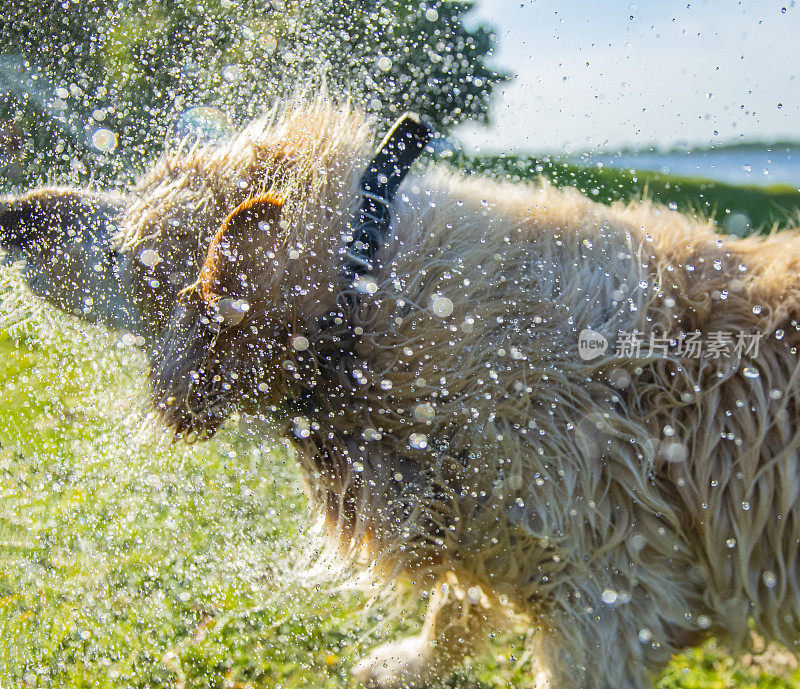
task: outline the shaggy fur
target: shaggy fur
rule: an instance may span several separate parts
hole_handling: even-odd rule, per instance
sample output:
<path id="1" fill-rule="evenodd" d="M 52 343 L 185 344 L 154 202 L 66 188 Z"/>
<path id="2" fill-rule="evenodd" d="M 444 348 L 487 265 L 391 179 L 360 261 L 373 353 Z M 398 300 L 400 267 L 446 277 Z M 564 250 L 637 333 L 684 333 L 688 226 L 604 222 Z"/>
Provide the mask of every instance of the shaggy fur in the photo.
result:
<path id="1" fill-rule="evenodd" d="M 375 577 L 409 576 L 418 590 L 435 589 L 422 635 L 380 647 L 354 670 L 361 682 L 385 689 L 445 675 L 486 636 L 488 613 L 507 604 L 528 617 L 542 639 L 541 658 L 555 687 L 645 687 L 673 653 L 713 633 L 744 649 L 749 642 L 748 617 L 765 637 L 793 646 L 800 630 L 800 534 L 798 312 L 800 308 L 800 238 L 795 232 L 745 240 L 717 235 L 712 225 L 646 202 L 605 207 L 570 190 L 506 184 L 434 170 L 406 180 L 393 207 L 392 237 L 380 251 L 375 272 L 355 286 L 342 283 L 342 259 L 373 134 L 358 113 L 319 101 L 252 124 L 230 141 L 160 160 L 128 196 L 119 237 L 126 285 L 149 341 L 153 401 L 165 423 L 186 439 L 208 436 L 235 410 L 271 415 L 292 438 L 311 498 L 341 556 L 362 563 Z M 621 330 L 679 338 L 681 333 L 762 333 L 758 356 L 646 358 L 608 353 L 589 362 L 578 357 L 578 333 L 588 327 L 614 341 Z"/>

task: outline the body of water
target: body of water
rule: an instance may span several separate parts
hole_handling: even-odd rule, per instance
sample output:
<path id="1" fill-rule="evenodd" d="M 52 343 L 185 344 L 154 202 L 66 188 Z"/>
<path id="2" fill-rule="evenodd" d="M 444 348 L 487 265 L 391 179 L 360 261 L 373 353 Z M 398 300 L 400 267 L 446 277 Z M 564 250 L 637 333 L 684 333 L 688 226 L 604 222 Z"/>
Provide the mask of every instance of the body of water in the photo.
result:
<path id="1" fill-rule="evenodd" d="M 758 185 L 787 184 L 800 188 L 800 147 L 773 147 L 775 148 L 730 149 L 662 153 L 649 151 L 616 155 L 603 154 L 582 156 L 578 162 L 582 164 L 602 164 L 610 167 L 649 170 L 675 175 L 707 178 L 734 184 L 749 184 Z"/>

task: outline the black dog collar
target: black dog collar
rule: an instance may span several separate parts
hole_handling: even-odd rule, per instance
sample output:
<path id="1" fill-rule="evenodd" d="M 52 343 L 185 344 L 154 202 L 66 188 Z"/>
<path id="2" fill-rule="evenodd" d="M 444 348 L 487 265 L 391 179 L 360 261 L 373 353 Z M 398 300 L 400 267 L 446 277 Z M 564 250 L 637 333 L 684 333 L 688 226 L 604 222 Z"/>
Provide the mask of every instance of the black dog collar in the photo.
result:
<path id="1" fill-rule="evenodd" d="M 345 275 L 351 280 L 374 269 L 373 258 L 388 235 L 391 221 L 390 206 L 400 185 L 414 162 L 421 154 L 433 135 L 433 130 L 414 113 L 405 113 L 395 123 L 377 149 L 372 160 L 360 179 L 362 201 L 353 224 L 352 239 L 347 245 L 345 253 Z"/>

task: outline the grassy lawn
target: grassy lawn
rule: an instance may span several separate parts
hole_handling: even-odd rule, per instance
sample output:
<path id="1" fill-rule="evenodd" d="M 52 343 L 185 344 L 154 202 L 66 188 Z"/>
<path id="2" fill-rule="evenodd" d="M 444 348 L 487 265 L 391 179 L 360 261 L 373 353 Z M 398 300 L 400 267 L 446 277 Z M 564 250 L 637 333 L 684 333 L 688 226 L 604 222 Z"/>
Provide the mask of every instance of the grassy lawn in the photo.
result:
<path id="1" fill-rule="evenodd" d="M 210 443 L 188 447 L 174 444 L 152 431 L 144 401 L 143 364 L 137 353 L 98 331 L 19 302 L 6 288 L 0 315 L 7 325 L 0 329 L 0 687 L 137 688 L 141 687 L 290 689 L 346 687 L 350 665 L 368 648 L 387 637 L 410 632 L 421 621 L 417 610 L 378 625 L 390 612 L 378 605 L 363 613 L 361 596 L 304 577 L 311 524 L 290 454 L 283 447 L 259 445 L 236 420 Z M 791 657 L 776 648 L 736 662 L 711 644 L 676 658 L 656 683 L 668 689 L 725 687 L 800 688 L 800 676 Z M 526 647 L 526 630 L 517 627 L 498 637 L 484 655 L 473 660 L 449 685 L 485 689 L 532 686 L 531 658 Z M 634 181 L 620 177 L 619 188 L 594 195 L 631 194 Z M 684 193 L 687 186 L 664 182 L 665 190 Z M 780 200 L 766 192 L 763 209 Z M 790 194 L 785 208 L 797 209 L 799 201 Z M 729 202 L 704 197 L 712 207 Z"/>
<path id="2" fill-rule="evenodd" d="M 190 447 L 174 444 L 150 430 L 142 386 L 142 360 L 101 333 L 40 310 L 26 326 L 0 338 L 0 681 L 0 687 L 249 687 L 346 687 L 350 665 L 368 648 L 387 636 L 412 632 L 421 620 L 417 610 L 374 629 L 389 612 L 378 605 L 363 613 L 361 596 L 306 578 L 310 521 L 289 453 L 282 446 L 260 447 L 235 422 L 214 441 Z M 516 630 L 469 674 L 486 680 L 485 686 L 525 686 L 524 630 Z"/>

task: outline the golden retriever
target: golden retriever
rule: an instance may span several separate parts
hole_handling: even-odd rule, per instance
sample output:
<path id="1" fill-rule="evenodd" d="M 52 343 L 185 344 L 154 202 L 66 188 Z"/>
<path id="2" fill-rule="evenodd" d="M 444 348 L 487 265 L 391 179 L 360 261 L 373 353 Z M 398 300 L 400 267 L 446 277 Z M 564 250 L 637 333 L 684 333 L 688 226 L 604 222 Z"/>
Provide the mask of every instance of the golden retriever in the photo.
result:
<path id="1" fill-rule="evenodd" d="M 418 592 L 433 591 L 421 635 L 381 646 L 354 668 L 357 680 L 376 688 L 409 686 L 444 676 L 480 645 L 505 609 L 525 615 L 541 639 L 540 658 L 553 688 L 645 687 L 674 652 L 713 634 L 742 649 L 749 643 L 748 619 L 763 636 L 792 646 L 800 633 L 800 366 L 800 238 L 794 231 L 743 240 L 718 234 L 711 223 L 646 202 L 604 207 L 569 189 L 497 182 L 434 168 L 410 176 L 384 205 L 390 230 L 359 269 L 353 269 L 354 220 L 364 205 L 362 174 L 372 159 L 373 130 L 358 112 L 317 99 L 254 122 L 228 141 L 190 148 L 160 159 L 123 199 L 58 187 L 0 201 L 0 240 L 12 259 L 24 258 L 27 279 L 38 295 L 83 318 L 143 336 L 151 367 L 152 401 L 164 423 L 185 440 L 207 437 L 236 411 L 265 415 L 293 441 L 309 494 L 339 554 L 380 579 L 408 576 Z"/>

